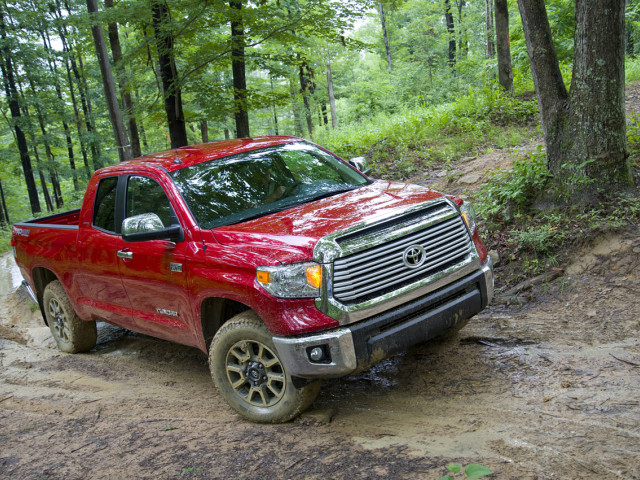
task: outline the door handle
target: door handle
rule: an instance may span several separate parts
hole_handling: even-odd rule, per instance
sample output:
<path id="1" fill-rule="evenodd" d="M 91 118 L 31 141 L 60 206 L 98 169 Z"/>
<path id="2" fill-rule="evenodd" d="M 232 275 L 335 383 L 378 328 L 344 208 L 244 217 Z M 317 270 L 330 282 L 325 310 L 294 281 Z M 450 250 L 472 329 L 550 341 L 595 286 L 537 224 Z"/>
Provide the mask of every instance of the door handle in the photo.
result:
<path id="1" fill-rule="evenodd" d="M 118 252 L 117 250 L 117 255 L 119 258 L 126 259 L 132 259 L 133 257 L 133 252 L 124 250 L 119 250 Z"/>

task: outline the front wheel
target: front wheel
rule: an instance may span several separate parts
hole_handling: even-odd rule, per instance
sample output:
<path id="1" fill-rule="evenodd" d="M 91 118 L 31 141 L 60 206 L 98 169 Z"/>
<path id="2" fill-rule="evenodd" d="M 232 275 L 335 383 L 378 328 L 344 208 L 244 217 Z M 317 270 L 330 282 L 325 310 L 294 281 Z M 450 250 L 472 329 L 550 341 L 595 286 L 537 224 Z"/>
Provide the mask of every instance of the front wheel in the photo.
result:
<path id="1" fill-rule="evenodd" d="M 277 354 L 269 330 L 253 311 L 246 311 L 235 316 L 224 324 L 216 334 L 211 345 L 209 355 L 209 364 L 214 383 L 229 405 L 237 412 L 251 421 L 262 423 L 279 423 L 291 420 L 309 407 L 318 395 L 320 388 L 319 380 L 299 388 L 294 385 Z"/>
<path id="2" fill-rule="evenodd" d="M 59 281 L 56 280 L 49 283 L 45 288 L 43 296 L 44 309 L 48 326 L 57 345 L 60 350 L 67 353 L 76 353 L 88 351 L 95 346 L 97 338 L 97 330 L 95 321 L 85 322 L 78 317 L 64 289 Z"/>

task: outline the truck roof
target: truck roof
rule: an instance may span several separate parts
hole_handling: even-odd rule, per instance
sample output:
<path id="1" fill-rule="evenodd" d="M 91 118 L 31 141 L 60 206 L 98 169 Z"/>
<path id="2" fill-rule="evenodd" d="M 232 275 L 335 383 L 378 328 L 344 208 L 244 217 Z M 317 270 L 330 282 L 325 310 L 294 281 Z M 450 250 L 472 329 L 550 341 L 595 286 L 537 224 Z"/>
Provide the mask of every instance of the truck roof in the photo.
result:
<path id="1" fill-rule="evenodd" d="M 186 146 L 150 154 L 127 161 L 118 163 L 99 170 L 100 173 L 115 173 L 129 167 L 148 167 L 157 167 L 169 172 L 177 170 L 206 161 L 248 151 L 304 140 L 289 136 L 261 136 L 255 137 L 227 140 L 209 143 Z"/>

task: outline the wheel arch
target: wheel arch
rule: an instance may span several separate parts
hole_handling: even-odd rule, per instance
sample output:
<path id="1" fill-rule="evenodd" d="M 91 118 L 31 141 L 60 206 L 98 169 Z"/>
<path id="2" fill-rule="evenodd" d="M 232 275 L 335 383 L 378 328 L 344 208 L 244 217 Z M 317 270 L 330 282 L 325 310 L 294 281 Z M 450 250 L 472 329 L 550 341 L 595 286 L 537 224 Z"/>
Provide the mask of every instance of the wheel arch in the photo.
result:
<path id="1" fill-rule="evenodd" d="M 208 351 L 215 334 L 222 325 L 228 320 L 238 314 L 248 310 L 253 310 L 249 306 L 238 301 L 222 297 L 208 297 L 202 301 L 200 309 L 200 316 L 202 333 L 207 350 Z"/>
<path id="2" fill-rule="evenodd" d="M 45 324 L 48 325 L 44 308 L 43 299 L 44 291 L 47 285 L 53 281 L 59 280 L 55 273 L 49 269 L 44 267 L 35 267 L 32 272 L 32 277 L 34 284 L 36 297 L 38 301 L 38 304 Z"/>

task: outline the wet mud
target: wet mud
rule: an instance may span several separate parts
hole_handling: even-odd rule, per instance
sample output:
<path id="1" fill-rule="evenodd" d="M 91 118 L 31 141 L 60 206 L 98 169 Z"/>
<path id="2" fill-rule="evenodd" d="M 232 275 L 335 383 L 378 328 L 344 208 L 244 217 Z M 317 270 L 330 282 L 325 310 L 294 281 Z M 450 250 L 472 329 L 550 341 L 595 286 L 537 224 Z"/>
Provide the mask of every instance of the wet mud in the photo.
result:
<path id="1" fill-rule="evenodd" d="M 322 392 L 309 413 L 286 425 L 265 426 L 248 423 L 229 409 L 214 388 L 202 352 L 124 330 L 100 323 L 98 344 L 89 354 L 67 355 L 58 351 L 41 319 L 12 279 L 0 298 L 0 478 L 240 478 L 244 479 L 301 478 L 439 478 L 449 463 L 480 463 L 494 470 L 496 478 L 531 479 L 640 478 L 640 344 L 639 237 L 636 231 L 604 238 L 578 254 L 564 276 L 532 293 L 532 301 L 525 305 L 494 306 L 473 319 L 454 339 L 423 344 L 352 377 L 325 381 Z M 0 260 L 5 273 L 12 259 L 4 255 Z"/>

